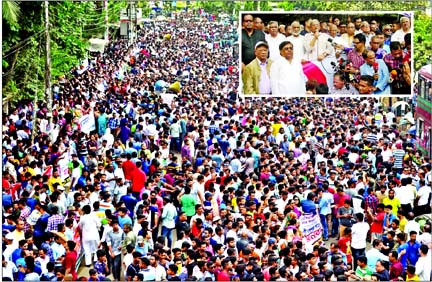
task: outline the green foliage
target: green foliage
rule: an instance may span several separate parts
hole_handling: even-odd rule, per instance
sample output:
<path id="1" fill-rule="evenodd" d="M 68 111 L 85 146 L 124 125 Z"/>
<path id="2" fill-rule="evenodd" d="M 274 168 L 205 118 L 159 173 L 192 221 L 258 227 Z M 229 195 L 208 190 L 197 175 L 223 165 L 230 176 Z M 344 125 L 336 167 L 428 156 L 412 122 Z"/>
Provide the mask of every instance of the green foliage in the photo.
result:
<path id="1" fill-rule="evenodd" d="M 2 1 L 2 16 L 5 21 L 11 26 L 15 27 L 18 23 L 19 18 L 21 14 L 20 6 L 18 1 Z"/>

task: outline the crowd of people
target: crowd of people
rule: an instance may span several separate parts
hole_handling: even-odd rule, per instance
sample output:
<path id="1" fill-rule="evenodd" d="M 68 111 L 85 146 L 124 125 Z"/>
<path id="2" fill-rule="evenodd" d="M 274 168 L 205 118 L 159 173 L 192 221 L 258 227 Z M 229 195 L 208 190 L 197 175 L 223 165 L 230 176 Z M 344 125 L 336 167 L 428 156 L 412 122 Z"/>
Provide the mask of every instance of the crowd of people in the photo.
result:
<path id="1" fill-rule="evenodd" d="M 241 35 L 242 94 L 247 95 L 260 94 L 281 97 L 290 97 L 308 94 L 381 94 L 385 95 L 394 94 L 411 94 L 411 55 L 412 51 L 411 40 L 412 33 L 411 18 L 407 16 L 400 16 L 399 21 L 391 24 L 380 23 L 375 19 L 368 21 L 361 18 L 344 15 L 346 22 L 342 22 L 337 16 L 331 16 L 328 21 L 320 21 L 316 19 L 307 19 L 303 24 L 294 18 L 299 17 L 294 13 L 292 22 L 286 25 L 274 20 L 264 24 L 260 14 L 255 15 L 244 13 L 242 17 L 242 26 Z M 323 66 L 324 70 L 311 69 L 308 61 Z M 323 77 L 323 72 L 328 73 L 330 78 Z M 338 77 L 336 81 L 331 79 L 333 75 Z"/>
<path id="2" fill-rule="evenodd" d="M 150 28 L 141 29 L 137 41 L 129 46 L 126 39 L 113 40 L 87 67 L 74 69 L 68 77 L 61 78 L 55 89 L 53 111 L 48 113 L 46 102 L 40 101 L 38 107 L 22 103 L 3 116 L 2 171 L 2 281 L 9 281 L 298 281 L 387 280 L 430 281 L 431 220 L 426 217 L 431 211 L 431 162 L 413 144 L 415 136 L 400 131 L 394 112 L 375 98 L 345 98 L 237 99 L 238 62 L 232 42 L 237 40 L 235 23 L 223 21 L 200 10 L 200 14 L 182 11 L 174 21 L 157 22 Z M 303 217 L 319 217 L 318 230 L 319 238 L 305 237 Z M 167 88 L 176 89 L 177 94 L 169 94 Z M 38 134 L 31 136 L 34 126 Z"/>

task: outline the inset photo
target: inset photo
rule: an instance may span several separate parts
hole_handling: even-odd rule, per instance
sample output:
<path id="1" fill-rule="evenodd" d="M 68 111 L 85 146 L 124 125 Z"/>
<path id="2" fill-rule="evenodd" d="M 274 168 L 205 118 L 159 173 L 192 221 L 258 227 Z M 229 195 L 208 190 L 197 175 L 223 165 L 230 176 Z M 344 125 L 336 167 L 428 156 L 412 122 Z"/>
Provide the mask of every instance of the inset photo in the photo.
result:
<path id="1" fill-rule="evenodd" d="M 252 12 L 242 11 L 239 15 L 241 24 L 240 39 L 240 97 L 294 97 L 316 95 L 366 95 L 405 96 L 413 94 L 413 47 L 411 43 L 413 38 L 413 12 L 408 11 L 376 12 L 365 11 L 349 12 Z"/>

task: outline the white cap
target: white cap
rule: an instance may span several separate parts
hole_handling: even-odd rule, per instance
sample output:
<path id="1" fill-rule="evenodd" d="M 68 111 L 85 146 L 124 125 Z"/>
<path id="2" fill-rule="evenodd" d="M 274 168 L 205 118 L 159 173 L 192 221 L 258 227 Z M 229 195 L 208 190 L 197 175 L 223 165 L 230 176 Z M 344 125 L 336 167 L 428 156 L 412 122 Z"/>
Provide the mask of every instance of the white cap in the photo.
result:
<path id="1" fill-rule="evenodd" d="M 5 236 L 5 239 L 9 240 L 13 240 L 16 238 L 14 236 L 11 232 L 9 233 Z"/>

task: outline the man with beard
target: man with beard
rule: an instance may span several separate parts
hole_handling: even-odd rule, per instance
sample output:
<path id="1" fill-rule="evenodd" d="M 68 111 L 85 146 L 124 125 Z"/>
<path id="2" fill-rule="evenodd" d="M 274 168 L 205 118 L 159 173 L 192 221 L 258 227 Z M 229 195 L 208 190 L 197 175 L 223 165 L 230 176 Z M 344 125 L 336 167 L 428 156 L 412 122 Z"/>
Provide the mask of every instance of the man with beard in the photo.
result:
<path id="1" fill-rule="evenodd" d="M 383 199 L 383 204 L 386 206 L 391 205 L 392 207 L 392 213 L 397 216 L 397 212 L 400 207 L 401 207 L 400 200 L 397 198 L 395 198 L 395 192 L 393 189 L 389 189 L 387 197 Z"/>
<path id="2" fill-rule="evenodd" d="M 226 258 L 222 261 L 221 265 L 222 267 L 222 271 L 218 273 L 217 277 L 217 281 L 230 281 L 230 272 L 232 269 L 232 264 L 230 258 Z"/>
<path id="3" fill-rule="evenodd" d="M 293 50 L 295 58 L 304 62 L 304 52 L 305 52 L 303 44 L 304 38 L 304 36 L 300 34 L 300 23 L 297 21 L 293 21 L 291 25 L 292 29 L 292 33 L 291 35 L 287 37 L 287 40 L 293 44 L 293 46 L 294 50 Z"/>

